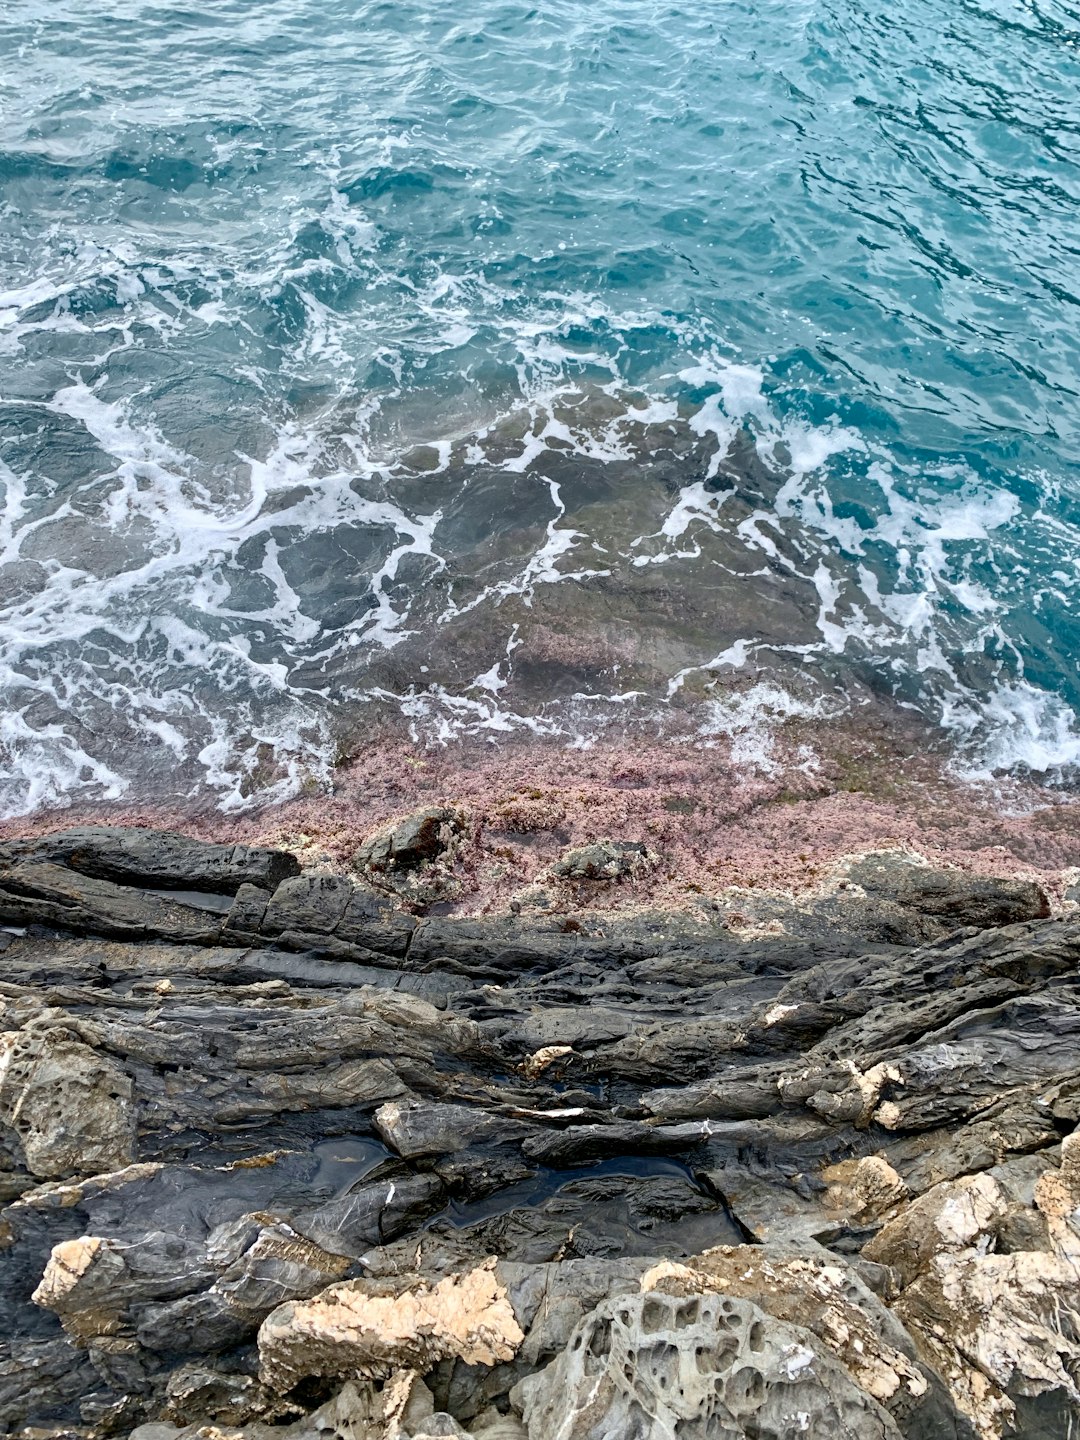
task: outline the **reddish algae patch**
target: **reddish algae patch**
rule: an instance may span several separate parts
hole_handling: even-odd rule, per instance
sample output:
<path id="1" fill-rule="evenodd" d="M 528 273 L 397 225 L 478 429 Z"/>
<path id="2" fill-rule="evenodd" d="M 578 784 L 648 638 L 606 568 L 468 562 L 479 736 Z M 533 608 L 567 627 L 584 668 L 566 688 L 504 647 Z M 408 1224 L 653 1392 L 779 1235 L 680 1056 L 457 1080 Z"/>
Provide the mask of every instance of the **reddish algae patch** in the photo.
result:
<path id="1" fill-rule="evenodd" d="M 0 824 L 0 836 L 46 833 L 81 823 L 141 824 L 165 827 L 213 840 L 258 842 L 293 848 L 308 865 L 346 869 L 361 840 L 384 824 L 425 805 L 451 805 L 466 816 L 466 834 L 454 861 L 459 912 L 500 911 L 535 881 L 552 891 L 560 909 L 633 906 L 692 907 L 730 887 L 765 888 L 798 894 L 825 886 L 839 858 L 866 850 L 903 848 L 974 873 L 1035 877 L 1058 903 L 1080 864 L 1080 808 L 1067 793 L 1015 780 L 972 782 L 952 777 L 930 757 L 880 755 L 868 739 L 833 733 L 831 757 L 815 735 L 816 758 L 808 765 L 802 736 L 788 737 L 775 763 L 763 768 L 733 763 L 727 744 L 621 739 L 578 750 L 535 738 L 426 748 L 392 737 L 362 745 L 337 773 L 333 791 L 231 816 L 216 811 L 115 806 L 56 812 Z M 566 848 L 606 838 L 643 842 L 657 859 L 648 872 L 622 884 L 573 888 L 551 885 L 545 871 Z"/>

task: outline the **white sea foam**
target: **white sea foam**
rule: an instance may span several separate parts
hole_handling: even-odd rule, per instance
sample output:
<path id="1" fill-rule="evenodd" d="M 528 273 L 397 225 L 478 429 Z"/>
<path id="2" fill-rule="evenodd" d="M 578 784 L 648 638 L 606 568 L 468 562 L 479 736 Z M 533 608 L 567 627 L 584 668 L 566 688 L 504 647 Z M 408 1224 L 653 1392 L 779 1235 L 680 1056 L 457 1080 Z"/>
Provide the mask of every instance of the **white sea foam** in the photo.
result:
<path id="1" fill-rule="evenodd" d="M 323 201 L 298 207 L 278 241 L 234 281 L 271 302 L 293 297 L 301 320 L 283 369 L 331 377 L 308 412 L 280 403 L 243 310 L 215 267 L 84 246 L 70 271 L 0 295 L 0 342 L 17 354 L 30 334 L 67 333 L 101 343 L 100 364 L 134 347 L 136 332 L 174 340 L 192 329 L 243 331 L 252 362 L 235 368 L 263 398 L 273 438 L 208 464 L 154 421 L 154 405 L 83 379 L 62 385 L 40 409 L 41 418 L 79 427 L 107 459 L 106 472 L 62 484 L 47 472 L 1 468 L 0 565 L 37 564 L 36 580 L 0 606 L 0 689 L 9 702 L 0 743 L 9 762 L 0 803 L 10 814 L 78 797 L 116 798 L 137 781 L 115 746 L 101 743 L 111 711 L 168 767 L 187 792 L 206 786 L 230 809 L 328 782 L 335 707 L 370 702 L 396 707 L 420 739 L 529 731 L 587 745 L 602 715 L 649 699 L 612 672 L 610 688 L 537 708 L 515 702 L 515 649 L 526 644 L 522 618 L 554 588 L 668 566 L 677 591 L 681 565 L 710 563 L 718 536 L 742 549 L 747 565 L 727 580 L 779 574 L 817 598 L 813 638 L 768 646 L 748 630 L 664 678 L 653 704 L 684 703 L 693 675 L 712 686 L 699 738 L 728 737 L 737 761 L 768 771 L 783 721 L 826 715 L 766 680 L 730 697 L 734 672 L 781 656 L 806 667 L 870 662 L 960 741 L 972 772 L 1022 765 L 1053 770 L 1080 760 L 1077 718 L 1068 706 L 1027 683 L 1009 633 L 1010 607 L 1020 602 L 1017 497 L 1006 487 L 942 465 L 926 477 L 841 424 L 814 425 L 775 404 L 764 369 L 725 357 L 685 328 L 689 363 L 631 389 L 622 378 L 621 353 L 670 316 L 617 313 L 593 295 L 546 293 L 498 339 L 477 336 L 476 314 L 496 314 L 505 299 L 485 276 L 438 273 L 416 281 L 380 270 L 377 227 L 344 193 L 339 160 L 329 157 Z M 373 314 L 329 301 L 319 286 L 342 274 L 376 287 L 409 285 L 427 323 L 425 364 L 461 354 L 459 378 L 468 377 L 469 355 L 513 342 L 518 395 L 471 395 L 427 421 L 415 365 Z M 585 520 L 550 465 L 570 455 L 600 467 L 637 467 L 678 433 L 699 442 L 682 486 L 644 534 L 620 541 L 598 510 Z M 465 587 L 447 526 L 489 471 L 496 466 L 540 501 L 491 572 L 479 551 Z M 364 683 L 365 659 L 473 622 L 492 632 L 486 655 L 467 681 L 419 667 L 410 684 Z M 331 553 L 329 589 L 366 593 L 369 603 L 330 626 L 296 547 L 318 536 Z M 728 482 L 734 447 L 752 445 L 772 487 L 758 497 Z M 1044 507 L 1024 519 L 1049 549 L 1066 555 L 1074 533 Z M 122 311 L 76 316 L 69 302 L 82 286 L 106 284 Z M 390 377 L 386 388 L 355 394 L 356 354 L 361 343 Z M 964 675 L 964 651 L 994 654 L 994 682 L 982 693 Z M 314 224 L 330 239 L 329 256 L 299 255 L 298 236 Z M 844 504 L 849 467 L 860 467 L 862 513 Z M 410 454 L 423 448 L 430 503 L 423 504 Z M 1053 584 L 1068 597 L 1077 577 L 1058 565 Z M 349 537 L 370 536 L 369 550 L 354 557 Z"/>

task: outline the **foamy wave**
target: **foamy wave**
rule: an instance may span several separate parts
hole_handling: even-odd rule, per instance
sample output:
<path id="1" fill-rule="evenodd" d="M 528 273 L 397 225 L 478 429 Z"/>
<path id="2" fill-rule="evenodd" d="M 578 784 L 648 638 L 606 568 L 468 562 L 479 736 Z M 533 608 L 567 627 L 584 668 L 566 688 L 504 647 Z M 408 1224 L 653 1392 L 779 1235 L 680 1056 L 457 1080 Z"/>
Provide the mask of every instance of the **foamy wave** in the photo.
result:
<path id="1" fill-rule="evenodd" d="M 209 793 L 230 810 L 331 782 L 335 736 L 369 706 L 394 709 L 420 740 L 532 732 L 580 745 L 628 715 L 701 705 L 700 742 L 726 735 L 738 764 L 775 768 L 783 724 L 833 717 L 853 684 L 893 695 L 954 735 L 969 767 L 1054 769 L 1077 762 L 1072 710 L 1027 686 L 1012 616 L 1038 600 L 1022 577 L 1032 554 L 1066 556 L 1077 537 L 1042 509 L 1024 511 L 1011 489 L 954 464 L 921 470 L 835 420 L 815 424 L 779 398 L 767 369 L 730 357 L 689 325 L 673 331 L 686 363 L 656 366 L 631 387 L 622 369 L 637 340 L 671 321 L 657 312 L 618 313 L 593 296 L 541 294 L 525 317 L 479 276 L 431 276 L 414 297 L 427 319 L 432 385 L 384 341 L 371 352 L 385 383 L 356 391 L 357 350 L 372 345 L 372 318 L 330 306 L 312 285 L 319 274 L 370 278 L 380 263 L 371 225 L 351 208 L 332 166 L 326 203 L 297 215 L 275 250 L 235 282 L 291 309 L 287 371 L 328 376 L 324 394 L 305 407 L 276 398 L 265 366 L 244 372 L 260 396 L 262 441 L 206 461 L 157 420 L 154 396 L 107 397 L 111 387 L 76 379 L 35 407 L 41 423 L 80 437 L 94 465 L 54 478 L 47 460 L 1 468 L 0 577 L 10 580 L 0 604 L 0 691 L 7 701 L 0 807 L 10 815 L 76 798 L 111 799 L 145 786 L 167 766 L 175 793 Z M 88 250 L 71 273 L 0 297 L 6 342 L 16 354 L 31 336 L 75 330 L 102 343 L 101 364 L 134 348 L 136 335 L 228 332 L 243 311 L 219 274 Z M 511 392 L 473 385 L 469 368 L 490 348 L 513 355 Z M 108 284 L 116 310 L 88 323 L 70 312 L 71 295 Z M 332 242 L 332 257 L 297 262 L 298 235 L 314 222 Z M 730 618 L 715 605 L 715 635 L 695 620 L 702 594 L 731 595 Z M 822 699 L 796 702 L 781 674 L 795 667 Z M 772 629 L 741 596 L 779 597 Z M 1068 596 L 1075 577 L 1049 566 L 1050 584 Z M 561 687 L 548 697 L 535 676 L 548 664 Z M 482 312 L 503 327 L 484 335 L 470 318 Z"/>

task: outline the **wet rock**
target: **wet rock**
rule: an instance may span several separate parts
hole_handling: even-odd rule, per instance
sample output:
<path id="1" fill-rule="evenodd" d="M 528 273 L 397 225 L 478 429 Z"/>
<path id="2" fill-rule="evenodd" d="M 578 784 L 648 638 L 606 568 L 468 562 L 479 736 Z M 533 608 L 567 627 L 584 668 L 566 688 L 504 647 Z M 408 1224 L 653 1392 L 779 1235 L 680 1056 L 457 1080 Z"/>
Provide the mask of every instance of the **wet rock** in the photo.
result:
<path id="1" fill-rule="evenodd" d="M 382 1105 L 374 1116 L 375 1127 L 386 1144 L 404 1158 L 411 1159 L 422 1156 L 445 1155 L 478 1144 L 498 1145 L 527 1137 L 531 1128 L 520 1122 L 488 1114 L 473 1107 L 411 1101 L 395 1102 Z"/>
<path id="2" fill-rule="evenodd" d="M 354 855 L 354 866 L 380 888 L 395 893 L 415 910 L 457 899 L 462 893 L 462 883 L 453 868 L 464 830 L 464 819 L 458 812 L 446 807 L 428 807 L 406 817 L 367 840 Z"/>
<path id="3" fill-rule="evenodd" d="M 359 1258 L 372 1245 L 388 1241 L 414 1227 L 444 1206 L 447 1198 L 444 1186 L 436 1175 L 416 1174 L 396 1168 L 378 1179 L 357 1186 L 344 1195 L 315 1209 L 298 1211 L 292 1222 L 300 1233 L 332 1253 Z"/>
<path id="4" fill-rule="evenodd" d="M 359 880 L 226 862 L 190 841 L 139 879 L 146 846 L 20 848 L 0 854 L 0 898 L 31 930 L 4 938 L 0 1096 L 0 1425 L 97 1440 L 142 1426 L 190 1440 L 214 1425 L 231 1440 L 443 1434 L 522 1438 L 518 1385 L 562 1363 L 563 1389 L 536 1400 L 534 1440 L 562 1402 L 569 1435 L 591 1413 L 567 1345 L 597 1307 L 640 1297 L 643 1275 L 657 1303 L 715 1303 L 700 1372 L 764 1435 L 795 1391 L 774 1346 L 790 1326 L 818 1384 L 791 1424 L 928 1439 L 1021 1432 L 1057 1437 L 1079 1418 L 1076 1288 L 1080 1251 L 1080 984 L 1080 920 L 1037 919 L 945 934 L 956 914 L 924 888 L 890 896 L 869 872 L 804 934 L 740 939 L 709 909 L 677 919 L 646 913 L 412 919 L 385 891 L 384 877 L 430 877 L 448 869 L 447 853 Z M 682 1330 L 667 1310 L 649 1340 L 637 1309 L 620 1343 L 642 1346 L 633 1387 L 594 1354 L 598 1426 L 634 1424 L 635 1406 L 670 1419 L 683 1359 L 649 1345 Z M 765 1327 L 762 1351 L 716 1348 L 744 1304 Z M 678 1433 L 736 1422 L 703 1402 Z M 489 1282 L 518 1327 L 481 1321 Z M 259 1380 L 255 1334 L 282 1320 Z M 559 893 L 604 883 L 581 875 Z"/>
<path id="5" fill-rule="evenodd" d="M 467 1364 L 492 1365 L 512 1358 L 524 1338 L 493 1260 L 466 1273 L 451 1275 L 433 1284 L 419 1279 L 411 1284 L 357 1280 L 333 1287 L 312 1301 L 287 1304 L 268 1317 L 259 1331 L 260 1374 L 264 1382 L 279 1391 L 287 1391 L 302 1378 L 313 1376 L 388 1375 L 402 1368 L 426 1373 L 443 1359 L 460 1359 Z"/>
<path id="6" fill-rule="evenodd" d="M 18 924 L 42 924 L 87 933 L 138 939 L 160 934 L 190 943 L 210 943 L 218 936 L 224 923 L 222 913 L 158 895 L 146 890 L 134 889 L 44 861 L 28 860 L 0 870 L 0 921 Z"/>
<path id="7" fill-rule="evenodd" d="M 684 1154 L 694 1149 L 707 1137 L 701 1126 L 667 1127 L 630 1122 L 610 1125 L 579 1124 L 561 1131 L 536 1133 L 525 1141 L 522 1148 L 527 1159 L 555 1168 L 563 1168 L 612 1156 L 629 1154 L 652 1155 Z"/>
<path id="8" fill-rule="evenodd" d="M 1050 909 L 1046 893 L 1034 882 L 972 875 L 959 870 L 936 868 L 905 852 L 877 852 L 853 861 L 836 879 L 833 890 L 815 898 L 794 898 L 763 892 L 729 890 L 725 897 L 726 910 L 739 916 L 742 932 L 765 934 L 772 928 L 792 936 L 811 938 L 845 934 L 880 944 L 912 946 L 936 942 L 968 926 L 979 931 L 1048 917 Z"/>
<path id="9" fill-rule="evenodd" d="M 16 1134 L 26 1166 L 33 1175 L 48 1179 L 116 1169 L 135 1160 L 136 1107 L 131 1079 L 113 1060 L 70 1037 L 61 1027 L 0 1033 L 0 1122 Z"/>

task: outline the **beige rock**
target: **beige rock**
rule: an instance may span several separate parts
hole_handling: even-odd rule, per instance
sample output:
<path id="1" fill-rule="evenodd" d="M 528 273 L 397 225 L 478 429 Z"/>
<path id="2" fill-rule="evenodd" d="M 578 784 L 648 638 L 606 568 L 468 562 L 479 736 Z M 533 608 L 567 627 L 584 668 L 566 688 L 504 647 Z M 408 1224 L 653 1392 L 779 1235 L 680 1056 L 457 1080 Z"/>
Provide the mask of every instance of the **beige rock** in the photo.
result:
<path id="1" fill-rule="evenodd" d="M 520 1067 L 521 1071 L 529 1079 L 535 1078 L 556 1061 L 574 1053 L 572 1046 L 563 1044 L 553 1044 L 542 1047 L 525 1058 Z"/>
<path id="2" fill-rule="evenodd" d="M 895 1067 L 885 1063 L 877 1064 L 863 1073 L 853 1061 L 835 1061 L 825 1064 L 818 1064 L 782 1077 L 778 1083 L 784 1103 L 801 1102 L 824 1118 L 835 1123 L 849 1122 L 859 1127 L 865 1127 L 872 1117 L 889 1128 L 888 1121 L 881 1116 L 886 1106 L 877 1104 L 886 1083 L 901 1083 L 901 1074 Z"/>
<path id="3" fill-rule="evenodd" d="M 902 1432 L 887 1410 L 857 1384 L 831 1351 L 806 1329 L 771 1316 L 755 1302 L 705 1290 L 678 1295 L 656 1288 L 601 1303 L 577 1325 L 567 1346 L 547 1368 L 522 1380 L 511 1392 L 512 1403 L 521 1408 L 530 1440 L 675 1440 L 679 1436 L 742 1440 L 748 1437 L 828 1436 L 832 1440 L 901 1440 Z"/>
<path id="4" fill-rule="evenodd" d="M 1080 1133 L 1075 1132 L 1062 1141 L 1060 1169 L 1048 1172 L 1039 1178 L 1034 1187 L 1034 1203 L 1048 1221 L 1052 1238 L 1058 1250 L 1080 1258 L 1077 1236 L 1065 1222 L 1080 1208 Z"/>
<path id="5" fill-rule="evenodd" d="M 953 1182 L 944 1182 L 931 1188 L 886 1225 L 863 1248 L 862 1254 L 870 1260 L 894 1267 L 903 1286 L 910 1284 L 928 1267 L 935 1256 L 945 1253 L 958 1253 L 974 1247 L 984 1251 L 990 1247 L 997 1227 L 1009 1209 L 1008 1200 L 998 1183 L 989 1174 L 981 1173 Z"/>
<path id="6" fill-rule="evenodd" d="M 489 1366 L 512 1359 L 524 1338 L 505 1289 L 496 1273 L 496 1263 L 494 1258 L 468 1272 L 452 1274 L 434 1283 L 409 1277 L 388 1281 L 354 1280 L 330 1287 L 312 1300 L 287 1303 L 267 1317 L 258 1334 L 263 1382 L 278 1390 L 287 1390 L 305 1375 L 385 1377 L 397 1370 L 412 1369 L 424 1374 L 442 1359 L 455 1358 L 470 1364 Z"/>
<path id="7" fill-rule="evenodd" d="M 830 1186 L 823 1200 L 826 1208 L 846 1220 L 863 1225 L 894 1217 L 898 1207 L 911 1198 L 907 1185 L 887 1160 L 879 1156 L 868 1156 L 827 1167 L 821 1176 Z"/>
<path id="8" fill-rule="evenodd" d="M 123 1262 L 110 1242 L 97 1236 L 82 1236 L 57 1244 L 52 1250 L 41 1280 L 31 1296 L 33 1302 L 58 1314 L 69 1334 L 84 1341 L 116 1333 L 120 1328 L 120 1305 L 109 1303 L 109 1293 L 124 1274 Z"/>
<path id="9" fill-rule="evenodd" d="M 61 1030 L 46 1028 L 0 1033 L 0 1121 L 18 1134 L 30 1173 L 46 1180 L 118 1169 L 135 1160 L 135 1106 L 131 1079 L 114 1062 Z"/>
<path id="10" fill-rule="evenodd" d="M 1015 1412 L 1014 1395 L 1058 1396 L 1062 1416 L 1075 1413 L 1080 1397 L 1074 1377 L 1080 1372 L 1080 1273 L 1077 1262 L 1077 1238 L 1068 1223 L 1080 1197 L 1080 1139 L 1070 1138 L 1063 1147 L 1062 1170 L 1046 1172 L 1034 1184 L 1035 1203 L 1044 1216 L 1056 1251 L 1027 1250 L 1006 1254 L 992 1253 L 1003 1221 L 1023 1211 L 988 1172 L 934 1186 L 883 1227 L 863 1249 L 864 1257 L 893 1267 L 905 1288 L 893 1309 L 944 1378 L 958 1408 L 969 1417 L 984 1440 L 996 1440 L 1011 1427 Z"/>
<path id="11" fill-rule="evenodd" d="M 984 1440 L 997 1440 L 1011 1429 L 1015 1406 L 1007 1391 L 1033 1396 L 1059 1392 L 1068 1413 L 1075 1415 L 1080 1398 L 1073 1376 L 1080 1372 L 1080 1347 L 1075 1338 L 1080 1332 L 1080 1275 L 1074 1262 L 1038 1251 L 1004 1255 L 939 1253 L 895 1305 L 896 1313 L 927 1352 L 946 1381 L 959 1408 L 969 1416 Z"/>

